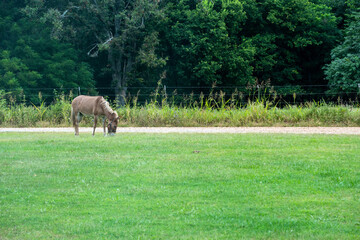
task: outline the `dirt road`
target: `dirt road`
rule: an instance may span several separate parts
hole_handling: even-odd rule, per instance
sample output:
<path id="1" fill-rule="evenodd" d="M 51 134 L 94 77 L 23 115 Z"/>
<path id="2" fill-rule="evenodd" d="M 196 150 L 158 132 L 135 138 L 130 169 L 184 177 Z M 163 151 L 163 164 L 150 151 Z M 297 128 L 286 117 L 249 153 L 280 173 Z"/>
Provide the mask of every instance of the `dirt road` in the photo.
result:
<path id="1" fill-rule="evenodd" d="M 337 134 L 356 135 L 360 135 L 360 127 L 121 127 L 117 129 L 117 133 L 229 133 L 234 134 L 257 133 L 270 133 L 293 134 Z M 73 128 L 0 128 L 0 133 L 9 132 L 67 132 L 72 133 L 74 132 Z M 80 128 L 80 133 L 92 133 L 92 128 Z M 96 131 L 97 134 L 102 134 L 102 128 L 97 128 Z"/>

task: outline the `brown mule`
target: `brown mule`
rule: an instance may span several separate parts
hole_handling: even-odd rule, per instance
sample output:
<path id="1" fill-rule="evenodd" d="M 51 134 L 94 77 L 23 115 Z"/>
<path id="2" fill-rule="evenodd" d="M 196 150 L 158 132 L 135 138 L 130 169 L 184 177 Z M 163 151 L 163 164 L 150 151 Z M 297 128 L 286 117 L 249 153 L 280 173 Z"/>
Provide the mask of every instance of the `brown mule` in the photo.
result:
<path id="1" fill-rule="evenodd" d="M 108 127 L 108 134 L 113 135 L 116 133 L 117 126 L 119 117 L 117 113 L 111 109 L 108 102 L 101 96 L 87 96 L 81 95 L 77 97 L 72 101 L 71 114 L 71 118 L 73 125 L 75 129 L 75 135 L 79 135 L 79 123 L 82 119 L 82 115 L 93 115 L 94 117 L 93 136 L 95 133 L 98 115 L 103 117 L 103 124 L 104 136 L 106 136 L 106 127 L 105 129 L 106 117 L 109 123 L 107 127 Z"/>

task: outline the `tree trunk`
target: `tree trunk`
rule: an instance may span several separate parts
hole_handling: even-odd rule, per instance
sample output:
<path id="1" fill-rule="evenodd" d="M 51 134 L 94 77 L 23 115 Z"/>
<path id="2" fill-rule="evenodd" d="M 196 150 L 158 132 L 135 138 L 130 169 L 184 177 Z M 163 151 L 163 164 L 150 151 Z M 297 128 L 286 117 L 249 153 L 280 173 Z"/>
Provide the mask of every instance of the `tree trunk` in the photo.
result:
<path id="1" fill-rule="evenodd" d="M 116 101 L 118 106 L 121 107 L 125 105 L 126 103 L 127 81 L 127 77 L 128 69 L 126 66 L 126 62 L 121 55 L 119 56 L 114 55 L 113 50 L 109 48 L 109 63 L 111 64 L 112 72 L 112 80 L 116 87 L 115 88 Z"/>
<path id="2" fill-rule="evenodd" d="M 125 73 L 120 71 L 118 72 L 113 73 L 113 80 L 117 81 L 116 82 L 116 90 L 115 88 L 116 96 L 116 101 L 118 106 L 121 107 L 125 106 L 126 102 L 126 91 L 127 93 L 126 79 L 124 76 Z"/>

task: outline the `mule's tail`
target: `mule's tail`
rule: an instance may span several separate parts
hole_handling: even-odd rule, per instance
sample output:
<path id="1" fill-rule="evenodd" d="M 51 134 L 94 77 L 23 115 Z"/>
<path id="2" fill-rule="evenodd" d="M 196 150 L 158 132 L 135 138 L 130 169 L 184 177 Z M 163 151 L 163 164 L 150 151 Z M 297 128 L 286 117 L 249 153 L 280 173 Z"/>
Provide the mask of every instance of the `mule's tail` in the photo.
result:
<path id="1" fill-rule="evenodd" d="M 76 118 L 75 120 L 76 117 L 74 113 L 73 107 L 71 107 L 71 120 L 74 127 L 76 124 Z"/>

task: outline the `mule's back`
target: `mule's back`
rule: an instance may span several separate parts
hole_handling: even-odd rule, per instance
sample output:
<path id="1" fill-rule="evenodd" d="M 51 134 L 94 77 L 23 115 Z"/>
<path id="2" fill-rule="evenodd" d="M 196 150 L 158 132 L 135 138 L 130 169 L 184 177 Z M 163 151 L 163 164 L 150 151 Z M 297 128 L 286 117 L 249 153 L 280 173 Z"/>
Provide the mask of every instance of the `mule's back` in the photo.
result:
<path id="1" fill-rule="evenodd" d="M 103 109 L 102 108 L 100 104 L 103 100 L 103 97 L 99 96 L 87 96 L 81 95 L 77 97 L 72 101 L 72 107 L 73 111 L 77 112 L 81 112 L 82 114 L 89 115 L 104 115 Z"/>

